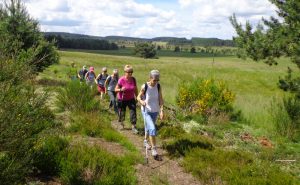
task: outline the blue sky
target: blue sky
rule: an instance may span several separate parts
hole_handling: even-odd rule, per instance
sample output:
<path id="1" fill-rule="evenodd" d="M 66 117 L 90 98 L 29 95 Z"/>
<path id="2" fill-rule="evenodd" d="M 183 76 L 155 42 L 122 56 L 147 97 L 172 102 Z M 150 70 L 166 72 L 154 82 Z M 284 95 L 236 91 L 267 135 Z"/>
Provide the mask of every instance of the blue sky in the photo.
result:
<path id="1" fill-rule="evenodd" d="M 235 12 L 240 22 L 244 24 L 247 20 L 256 25 L 263 17 L 267 18 L 271 16 L 275 16 L 275 7 L 267 0 L 171 0 L 95 0 L 25 0 L 25 4 L 32 17 L 38 20 L 42 31 L 66 32 L 100 36 L 106 36 L 113 35 L 137 37 L 149 38 L 165 36 L 180 37 L 184 37 L 188 38 L 195 37 L 230 39 L 235 35 L 235 33 L 229 21 L 229 17 Z"/>

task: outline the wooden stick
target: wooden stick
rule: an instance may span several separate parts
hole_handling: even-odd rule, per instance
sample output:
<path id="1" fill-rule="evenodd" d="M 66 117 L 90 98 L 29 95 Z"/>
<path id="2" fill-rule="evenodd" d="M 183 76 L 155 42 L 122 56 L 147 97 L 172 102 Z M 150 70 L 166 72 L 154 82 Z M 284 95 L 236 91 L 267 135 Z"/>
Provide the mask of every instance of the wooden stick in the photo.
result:
<path id="1" fill-rule="evenodd" d="M 296 162 L 296 160 L 274 160 L 277 162 Z"/>

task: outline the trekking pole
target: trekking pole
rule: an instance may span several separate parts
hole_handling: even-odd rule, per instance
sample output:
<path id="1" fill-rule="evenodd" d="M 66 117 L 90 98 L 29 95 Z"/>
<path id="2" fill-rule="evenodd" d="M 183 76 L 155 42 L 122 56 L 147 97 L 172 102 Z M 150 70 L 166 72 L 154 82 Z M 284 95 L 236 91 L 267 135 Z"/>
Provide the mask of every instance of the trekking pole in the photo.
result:
<path id="1" fill-rule="evenodd" d="M 146 120 L 145 115 L 146 117 L 145 112 L 145 107 L 146 106 L 142 105 L 143 113 L 144 122 L 145 132 L 145 140 L 147 137 L 146 124 Z M 144 161 L 145 159 L 145 164 L 148 164 L 148 149 L 146 145 L 145 147 L 145 157 Z"/>

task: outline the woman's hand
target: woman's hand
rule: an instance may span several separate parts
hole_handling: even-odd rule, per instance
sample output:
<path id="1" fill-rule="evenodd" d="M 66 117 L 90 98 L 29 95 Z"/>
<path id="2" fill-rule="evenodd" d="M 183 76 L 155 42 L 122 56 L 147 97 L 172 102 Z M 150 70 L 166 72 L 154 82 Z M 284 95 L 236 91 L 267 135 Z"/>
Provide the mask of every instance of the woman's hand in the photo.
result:
<path id="1" fill-rule="evenodd" d="M 161 110 L 160 113 L 160 119 L 163 120 L 164 116 L 163 110 Z"/>
<path id="2" fill-rule="evenodd" d="M 123 87 L 119 90 L 123 92 L 127 89 L 124 87 Z"/>
<path id="3" fill-rule="evenodd" d="M 141 100 L 139 101 L 142 106 L 146 106 L 146 102 L 143 100 Z"/>

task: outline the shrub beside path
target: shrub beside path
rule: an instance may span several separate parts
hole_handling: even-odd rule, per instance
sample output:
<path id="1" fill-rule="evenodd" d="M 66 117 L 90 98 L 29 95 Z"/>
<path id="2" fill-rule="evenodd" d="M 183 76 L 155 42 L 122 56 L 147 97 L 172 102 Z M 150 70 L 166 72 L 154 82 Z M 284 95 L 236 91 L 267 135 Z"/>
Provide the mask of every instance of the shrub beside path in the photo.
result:
<path id="1" fill-rule="evenodd" d="M 137 176 L 138 180 L 138 184 L 149 185 L 153 184 L 158 181 L 159 184 L 185 185 L 187 184 L 192 185 L 200 185 L 201 183 L 197 180 L 190 174 L 185 172 L 183 168 L 179 164 L 178 162 L 167 157 L 167 152 L 158 145 L 158 154 L 162 155 L 163 161 L 155 161 L 151 155 L 151 150 L 148 154 L 149 156 L 149 160 L 148 164 L 137 164 L 135 168 L 136 168 Z M 136 135 L 131 132 L 131 129 L 127 128 L 121 130 L 121 125 L 116 121 L 112 121 L 112 126 L 126 137 L 129 141 L 133 143 L 135 147 L 139 150 L 143 157 L 145 157 L 145 149 L 143 145 L 143 137 Z"/>

